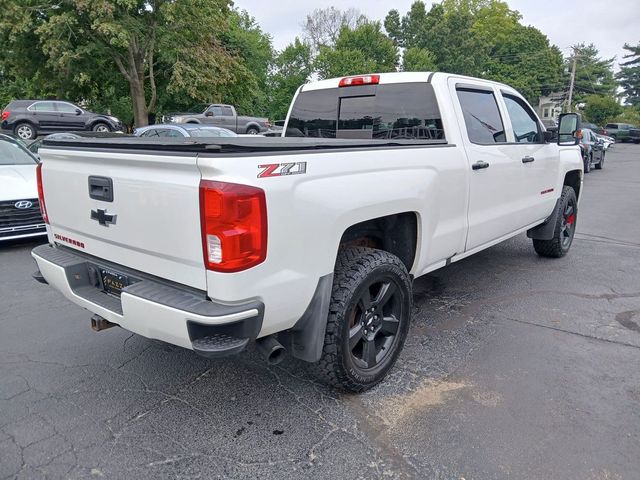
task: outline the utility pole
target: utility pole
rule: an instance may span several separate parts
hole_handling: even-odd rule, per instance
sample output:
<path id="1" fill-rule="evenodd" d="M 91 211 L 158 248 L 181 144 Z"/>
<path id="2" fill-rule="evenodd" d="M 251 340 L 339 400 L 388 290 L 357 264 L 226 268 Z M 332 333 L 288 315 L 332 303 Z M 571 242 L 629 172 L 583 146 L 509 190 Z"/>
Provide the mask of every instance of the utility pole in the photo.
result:
<path id="1" fill-rule="evenodd" d="M 576 47 L 573 47 L 573 56 L 572 67 L 570 77 L 570 83 L 568 99 L 568 111 L 572 113 L 572 100 L 574 88 L 576 71 L 578 51 Z"/>

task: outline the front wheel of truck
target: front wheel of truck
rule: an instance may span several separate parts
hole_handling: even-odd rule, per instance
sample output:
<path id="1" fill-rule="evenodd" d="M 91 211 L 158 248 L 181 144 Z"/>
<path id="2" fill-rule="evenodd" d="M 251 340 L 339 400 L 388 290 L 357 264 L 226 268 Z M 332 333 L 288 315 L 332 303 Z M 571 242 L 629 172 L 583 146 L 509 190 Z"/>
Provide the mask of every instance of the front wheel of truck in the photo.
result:
<path id="1" fill-rule="evenodd" d="M 362 392 L 372 387 L 382 380 L 395 363 L 403 347 L 410 323 L 412 299 L 412 282 L 405 266 L 399 258 L 385 251 L 360 247 L 351 247 L 340 250 L 336 263 L 332 293 L 322 355 L 316 369 L 323 381 L 337 388 L 352 392 Z"/>
<path id="2" fill-rule="evenodd" d="M 571 186 L 564 186 L 556 215 L 556 222 L 553 239 L 547 240 L 533 239 L 533 246 L 538 255 L 545 257 L 558 258 L 563 257 L 570 249 L 575 233 L 577 218 L 577 198 L 575 192 Z"/>

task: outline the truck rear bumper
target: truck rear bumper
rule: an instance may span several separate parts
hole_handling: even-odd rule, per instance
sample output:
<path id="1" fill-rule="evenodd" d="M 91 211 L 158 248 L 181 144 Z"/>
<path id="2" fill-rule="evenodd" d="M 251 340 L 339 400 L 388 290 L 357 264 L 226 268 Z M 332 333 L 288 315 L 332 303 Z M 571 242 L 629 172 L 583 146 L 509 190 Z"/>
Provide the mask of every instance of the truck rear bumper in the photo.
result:
<path id="1" fill-rule="evenodd" d="M 259 301 L 253 300 L 231 305 L 213 302 L 207 298 L 205 292 L 164 281 L 69 249 L 43 245 L 33 249 L 32 254 L 46 282 L 76 304 L 130 331 L 146 337 L 160 340 L 187 348 L 208 357 L 220 357 L 239 352 L 252 340 L 256 339 L 261 329 L 265 306 Z M 106 293 L 102 287 L 99 271 L 104 268 L 126 275 L 132 282 L 124 287 L 120 296 Z"/>

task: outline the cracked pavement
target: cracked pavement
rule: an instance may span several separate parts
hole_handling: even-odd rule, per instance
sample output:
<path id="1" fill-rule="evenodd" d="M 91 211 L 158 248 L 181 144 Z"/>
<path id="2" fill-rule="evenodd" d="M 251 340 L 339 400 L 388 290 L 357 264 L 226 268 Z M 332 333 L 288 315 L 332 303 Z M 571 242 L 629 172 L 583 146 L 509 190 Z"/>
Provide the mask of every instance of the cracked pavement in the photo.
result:
<path id="1" fill-rule="evenodd" d="M 507 479 L 532 478 L 601 480 L 637 479 L 640 468 L 640 152 L 640 146 L 623 144 L 608 152 L 605 168 L 586 175 L 576 238 L 570 255 L 560 260 L 539 259 L 523 235 L 415 281 L 413 322 L 405 350 L 386 382 L 360 396 L 342 394 L 315 383 L 302 362 L 290 360 L 270 368 L 254 350 L 220 362 L 203 359 L 186 350 L 137 336 L 116 327 L 97 334 L 89 329 L 89 313 L 73 305 L 49 287 L 35 283 L 29 275 L 36 269 L 29 253 L 35 242 L 15 242 L 0 246 L 0 478 L 107 478 L 111 479 L 206 478 L 362 478 Z"/>

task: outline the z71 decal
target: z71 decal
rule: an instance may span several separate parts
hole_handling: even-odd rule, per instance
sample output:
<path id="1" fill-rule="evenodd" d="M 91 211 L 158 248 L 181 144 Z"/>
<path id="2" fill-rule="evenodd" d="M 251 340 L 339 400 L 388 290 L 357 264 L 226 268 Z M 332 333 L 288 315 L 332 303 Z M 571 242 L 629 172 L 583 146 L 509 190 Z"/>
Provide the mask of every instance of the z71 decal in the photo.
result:
<path id="1" fill-rule="evenodd" d="M 291 162 L 293 163 L 270 164 L 259 165 L 258 168 L 263 169 L 257 176 L 258 178 L 275 177 L 302 174 L 306 174 L 306 170 L 307 162 Z"/>

